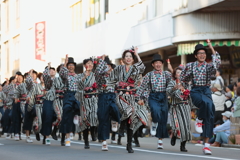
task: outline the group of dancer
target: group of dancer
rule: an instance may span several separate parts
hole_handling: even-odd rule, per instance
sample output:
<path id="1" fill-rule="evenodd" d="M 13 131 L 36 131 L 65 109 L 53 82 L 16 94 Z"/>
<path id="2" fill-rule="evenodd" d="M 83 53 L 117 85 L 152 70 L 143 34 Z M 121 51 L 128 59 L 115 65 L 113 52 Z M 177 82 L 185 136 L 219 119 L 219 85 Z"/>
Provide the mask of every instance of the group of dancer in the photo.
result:
<path id="1" fill-rule="evenodd" d="M 185 66 L 181 65 L 171 71 L 163 71 L 162 69 L 164 62 L 159 54 L 153 55 L 152 63 L 153 71 L 149 72 L 143 77 L 145 66 L 139 57 L 137 47 L 124 51 L 122 55 L 122 60 L 123 64 L 116 66 L 112 64 L 108 56 L 92 57 L 83 61 L 85 72 L 78 74 L 75 73 L 76 65 L 73 58 L 66 55 L 65 63 L 58 66 L 56 72 L 49 62 L 43 73 L 38 73 L 33 69 L 23 75 L 18 71 L 16 75 L 5 81 L 0 89 L 0 113 L 3 132 L 9 136 L 13 132 L 15 140 L 21 140 L 21 130 L 26 134 L 26 142 L 31 143 L 33 142 L 30 136 L 31 132 L 35 134 L 38 141 L 40 141 L 40 134 L 43 135 L 43 144 L 51 145 L 50 136 L 56 140 L 58 129 L 61 134 L 61 146 L 71 146 L 71 136 L 73 132 L 83 133 L 84 145 L 85 150 L 90 148 L 88 135 L 90 130 L 93 140 L 97 130 L 98 140 L 102 142 L 102 150 L 107 152 L 108 148 L 107 140 L 110 136 L 111 130 L 114 135 L 118 132 L 118 144 L 121 144 L 121 138 L 126 130 L 127 136 L 127 142 L 126 149 L 129 153 L 133 153 L 132 140 L 134 138 L 136 146 L 140 147 L 138 136 L 145 127 L 149 126 L 151 130 L 151 135 L 158 137 L 157 146 L 158 149 L 163 149 L 163 139 L 169 137 L 167 126 L 168 113 L 170 113 L 171 125 L 173 131 L 171 137 L 171 144 L 174 146 L 178 137 L 181 142 L 180 151 L 187 152 L 186 146 L 186 142 L 191 140 L 191 108 L 193 105 L 199 108 L 198 115 L 195 126 L 197 132 L 201 133 L 204 138 L 203 154 L 211 154 L 209 147 L 208 139 L 213 136 L 214 105 L 211 98 L 210 83 L 210 79 L 220 65 L 220 56 L 213 48 L 209 41 L 209 46 L 212 51 L 212 63 L 206 63 L 207 49 L 200 44 L 196 45 L 194 52 L 197 61 L 189 63 Z M 147 114 L 151 113 L 151 123 Z M 57 71 L 60 76 L 55 76 Z"/>

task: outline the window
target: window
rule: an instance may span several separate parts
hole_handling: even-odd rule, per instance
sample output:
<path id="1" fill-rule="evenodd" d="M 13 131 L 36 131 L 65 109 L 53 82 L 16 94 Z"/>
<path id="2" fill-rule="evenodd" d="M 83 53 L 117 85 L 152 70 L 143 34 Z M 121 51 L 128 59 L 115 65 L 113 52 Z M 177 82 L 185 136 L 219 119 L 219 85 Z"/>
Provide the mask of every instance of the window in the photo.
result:
<path id="1" fill-rule="evenodd" d="M 163 13 L 163 0 L 155 0 L 155 4 L 156 8 L 155 7 L 156 11 L 155 9 L 156 16 L 162 15 Z"/>
<path id="2" fill-rule="evenodd" d="M 147 5 L 146 0 L 141 1 L 143 2 L 138 2 L 140 3 L 136 5 L 137 10 L 138 8 L 139 14 L 138 21 L 140 22 L 146 20 L 147 16 Z"/>
<path id="3" fill-rule="evenodd" d="M 20 18 L 20 0 L 16 0 L 16 18 Z"/>
<path id="4" fill-rule="evenodd" d="M 81 30 L 83 25 L 82 24 L 82 1 L 80 1 L 76 3 L 70 7 L 72 11 L 72 31 L 74 32 L 79 31 Z"/>
<path id="5" fill-rule="evenodd" d="M 20 41 L 19 37 L 21 36 L 16 36 L 16 38 L 15 36 L 13 40 L 14 46 L 14 70 L 19 70 L 20 64 L 19 65 L 20 51 Z"/>
<path id="6" fill-rule="evenodd" d="M 105 13 L 104 18 L 106 21 L 107 17 L 109 10 L 109 0 L 105 0 Z"/>
<path id="7" fill-rule="evenodd" d="M 9 30 L 9 0 L 6 0 L 5 3 L 5 13 L 6 17 L 5 15 L 6 20 L 5 24 L 6 22 L 6 28 L 5 29 L 7 33 Z"/>
<path id="8" fill-rule="evenodd" d="M 88 4 L 88 8 L 89 12 L 88 13 L 86 26 L 88 27 L 93 25 L 99 23 L 101 18 L 100 15 L 100 0 L 87 0 L 89 1 Z"/>
<path id="9" fill-rule="evenodd" d="M 20 26 L 20 0 L 16 0 L 16 28 L 19 28 Z"/>
<path id="10" fill-rule="evenodd" d="M 15 39 L 13 39 L 14 45 L 14 59 L 17 60 L 20 58 L 20 52 L 19 54 L 20 48 L 20 44 L 19 46 L 20 42 L 19 38 L 20 36 L 19 35 L 13 38 Z"/>
<path id="11" fill-rule="evenodd" d="M 4 43 L 5 47 L 6 59 L 6 67 L 7 71 L 5 72 L 9 73 L 10 69 L 10 61 L 9 63 L 10 59 L 9 50 L 9 46 L 8 41 Z"/>

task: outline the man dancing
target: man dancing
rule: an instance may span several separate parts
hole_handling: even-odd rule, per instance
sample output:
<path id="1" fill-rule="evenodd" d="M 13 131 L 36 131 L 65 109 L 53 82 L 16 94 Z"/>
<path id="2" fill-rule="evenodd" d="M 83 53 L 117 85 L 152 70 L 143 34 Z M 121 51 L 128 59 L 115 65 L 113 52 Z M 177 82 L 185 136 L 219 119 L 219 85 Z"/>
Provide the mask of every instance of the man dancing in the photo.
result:
<path id="1" fill-rule="evenodd" d="M 216 69 L 218 69 L 220 65 L 221 61 L 219 53 L 215 52 L 215 51 L 211 45 L 210 41 L 208 41 L 208 44 L 212 52 L 212 62 L 208 63 L 205 61 L 207 56 L 207 49 L 202 46 L 204 45 L 200 44 L 196 45 L 194 53 L 195 57 L 197 60 L 196 62 L 192 62 L 187 64 L 185 69 L 182 72 L 180 77 L 181 81 L 185 86 L 190 82 L 192 82 L 193 87 L 190 93 L 192 100 L 193 104 L 197 107 L 199 108 L 198 114 L 198 118 L 196 119 L 195 128 L 197 132 L 202 133 L 203 139 L 204 137 L 204 142 L 203 153 L 207 155 L 211 155 L 211 151 L 209 148 L 210 144 L 208 142 L 209 138 L 213 136 L 213 131 L 214 117 L 215 107 L 213 103 L 211 95 L 211 91 L 209 87 L 211 84 L 211 75 L 215 75 Z"/>

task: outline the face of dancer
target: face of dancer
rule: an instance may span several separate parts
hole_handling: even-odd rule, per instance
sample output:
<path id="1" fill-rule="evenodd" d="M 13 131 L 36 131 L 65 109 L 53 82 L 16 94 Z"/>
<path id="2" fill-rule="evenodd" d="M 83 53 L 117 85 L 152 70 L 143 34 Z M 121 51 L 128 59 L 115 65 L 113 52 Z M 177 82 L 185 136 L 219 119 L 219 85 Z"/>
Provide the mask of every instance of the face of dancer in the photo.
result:
<path id="1" fill-rule="evenodd" d="M 70 73 L 74 73 L 75 69 L 75 65 L 71 63 L 70 64 L 69 63 L 67 67 Z"/>
<path id="2" fill-rule="evenodd" d="M 205 61 L 206 59 L 206 54 L 205 50 L 199 50 L 195 56 L 196 59 L 197 57 L 198 62 L 201 63 Z"/>
<path id="3" fill-rule="evenodd" d="M 87 71 L 92 71 L 94 65 L 92 61 L 90 60 L 83 66 L 85 67 Z"/>
<path id="4" fill-rule="evenodd" d="M 37 77 L 37 75 L 38 74 L 34 73 L 32 75 L 33 80 L 36 81 Z"/>
<path id="5" fill-rule="evenodd" d="M 41 83 L 44 83 L 43 76 L 43 74 L 40 78 Z"/>
<path id="6" fill-rule="evenodd" d="M 128 51 L 125 55 L 125 56 L 123 60 L 124 64 L 128 65 L 132 65 L 134 61 L 134 60 L 131 53 L 129 52 Z"/>
<path id="7" fill-rule="evenodd" d="M 0 85 L 0 91 L 2 91 L 2 85 Z"/>
<path id="8" fill-rule="evenodd" d="M 56 75 L 56 71 L 54 69 L 50 69 L 50 71 L 49 72 L 51 77 L 54 77 Z"/>
<path id="9" fill-rule="evenodd" d="M 18 83 L 22 83 L 23 81 L 23 77 L 22 76 L 18 76 L 17 79 L 17 80 Z"/>
<path id="10" fill-rule="evenodd" d="M 182 71 L 178 69 L 177 71 L 176 69 L 176 73 L 175 78 L 178 79 L 179 79 Z"/>
<path id="11" fill-rule="evenodd" d="M 162 70 L 162 65 L 164 64 L 160 61 L 154 61 L 156 62 L 152 63 L 153 68 L 158 71 Z"/>

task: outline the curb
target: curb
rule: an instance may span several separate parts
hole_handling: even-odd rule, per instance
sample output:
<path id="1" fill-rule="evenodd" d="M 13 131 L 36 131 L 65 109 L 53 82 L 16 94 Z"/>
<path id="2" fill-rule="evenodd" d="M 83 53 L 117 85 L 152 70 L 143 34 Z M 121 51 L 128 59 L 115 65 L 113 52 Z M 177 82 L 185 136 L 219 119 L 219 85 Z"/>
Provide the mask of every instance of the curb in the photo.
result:
<path id="1" fill-rule="evenodd" d="M 233 148 L 240 148 L 240 145 L 226 144 L 222 144 L 222 147 Z"/>

